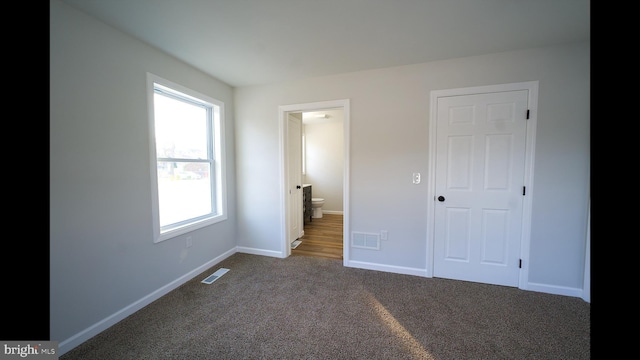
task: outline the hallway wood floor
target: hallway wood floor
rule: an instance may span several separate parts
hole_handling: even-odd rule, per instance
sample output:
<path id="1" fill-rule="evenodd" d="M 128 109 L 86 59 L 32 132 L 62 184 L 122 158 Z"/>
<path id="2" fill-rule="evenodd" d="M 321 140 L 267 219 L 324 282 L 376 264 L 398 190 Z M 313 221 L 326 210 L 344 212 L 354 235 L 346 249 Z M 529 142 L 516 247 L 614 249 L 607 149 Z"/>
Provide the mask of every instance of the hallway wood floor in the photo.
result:
<path id="1" fill-rule="evenodd" d="M 304 235 L 299 240 L 303 241 L 296 248 L 291 250 L 291 255 L 301 255 L 323 257 L 343 260 L 343 214 L 323 214 L 323 218 L 314 218 L 310 221 L 305 219 L 304 228 Z"/>

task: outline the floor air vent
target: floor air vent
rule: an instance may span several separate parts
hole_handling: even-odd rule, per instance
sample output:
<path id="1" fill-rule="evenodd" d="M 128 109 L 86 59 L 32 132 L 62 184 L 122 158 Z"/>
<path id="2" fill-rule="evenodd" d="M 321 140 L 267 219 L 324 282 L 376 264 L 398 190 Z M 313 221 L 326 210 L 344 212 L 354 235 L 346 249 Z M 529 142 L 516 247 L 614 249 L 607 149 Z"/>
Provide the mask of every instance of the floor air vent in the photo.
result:
<path id="1" fill-rule="evenodd" d="M 200 282 L 207 284 L 210 284 L 217 280 L 220 277 L 230 270 L 225 268 L 221 268 Z"/>
<path id="2" fill-rule="evenodd" d="M 363 248 L 367 249 L 380 250 L 380 238 L 379 234 L 373 233 L 356 232 L 352 232 L 351 237 L 351 243 L 352 247 L 357 248 Z"/>

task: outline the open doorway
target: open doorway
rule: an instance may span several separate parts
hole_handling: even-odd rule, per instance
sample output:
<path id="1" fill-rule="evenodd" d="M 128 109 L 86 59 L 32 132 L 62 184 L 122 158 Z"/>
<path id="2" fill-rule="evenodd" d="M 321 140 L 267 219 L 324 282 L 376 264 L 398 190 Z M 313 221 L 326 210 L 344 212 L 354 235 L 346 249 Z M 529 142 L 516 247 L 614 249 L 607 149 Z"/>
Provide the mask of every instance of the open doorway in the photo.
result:
<path id="1" fill-rule="evenodd" d="M 298 118 L 302 124 L 302 113 L 312 113 L 316 114 L 324 112 L 328 114 L 335 111 L 339 112 L 342 116 L 342 134 L 343 140 L 342 147 L 342 212 L 343 264 L 347 264 L 349 257 L 348 238 L 349 218 L 349 104 L 349 99 L 279 106 L 279 114 L 281 134 L 280 138 L 281 154 L 281 170 L 282 184 L 281 201 L 283 212 L 282 216 L 283 222 L 281 226 L 283 235 L 281 241 L 282 256 L 287 257 L 291 255 L 291 240 L 304 233 L 303 232 L 302 190 L 304 178 L 302 174 L 303 167 L 301 154 L 296 151 L 302 151 L 302 145 L 298 146 L 292 143 L 298 142 L 296 132 L 300 131 L 300 144 L 302 144 L 302 132 L 296 124 Z M 322 193 L 318 187 L 316 194 Z M 313 121 L 322 120 L 317 118 Z"/>

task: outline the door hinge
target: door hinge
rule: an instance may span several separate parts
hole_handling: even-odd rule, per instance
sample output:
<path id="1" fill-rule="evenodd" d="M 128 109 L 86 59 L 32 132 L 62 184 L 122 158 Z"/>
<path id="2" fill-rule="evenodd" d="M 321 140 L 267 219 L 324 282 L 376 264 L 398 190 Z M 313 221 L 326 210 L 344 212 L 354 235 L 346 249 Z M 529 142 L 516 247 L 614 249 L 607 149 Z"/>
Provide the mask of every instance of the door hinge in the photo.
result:
<path id="1" fill-rule="evenodd" d="M 519 268 L 522 268 L 522 259 L 520 259 L 519 262 Z"/>
<path id="2" fill-rule="evenodd" d="M 523 190 L 522 195 L 525 196 L 526 194 L 526 186 L 523 186 Z"/>
<path id="3" fill-rule="evenodd" d="M 530 115 L 530 111 L 528 108 L 526 114 L 526 119 L 529 119 Z"/>

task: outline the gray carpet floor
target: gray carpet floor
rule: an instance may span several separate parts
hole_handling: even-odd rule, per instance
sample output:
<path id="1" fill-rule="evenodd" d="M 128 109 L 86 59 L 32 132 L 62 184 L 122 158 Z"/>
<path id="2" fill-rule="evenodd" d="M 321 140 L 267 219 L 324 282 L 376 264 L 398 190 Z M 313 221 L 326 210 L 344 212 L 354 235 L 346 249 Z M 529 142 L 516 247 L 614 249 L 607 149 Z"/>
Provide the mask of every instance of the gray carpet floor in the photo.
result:
<path id="1" fill-rule="evenodd" d="M 92 359 L 439 359 L 590 359 L 590 304 L 578 298 L 527 291 L 515 288 L 445 279 L 420 277 L 344 267 L 340 260 L 291 255 L 284 259 L 236 253 L 180 287 L 63 355 L 60 360 Z M 221 267 L 230 270 L 209 286 L 200 281 Z"/>

